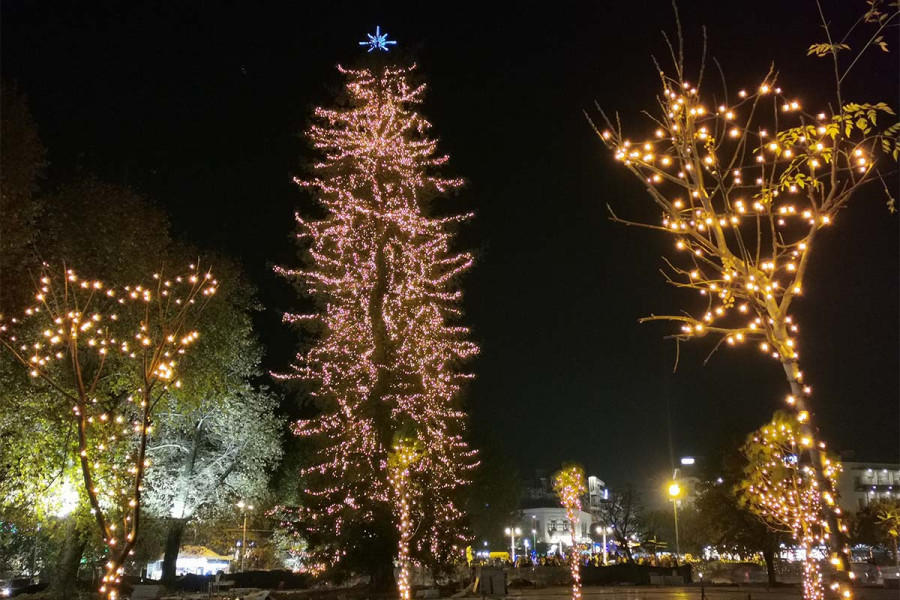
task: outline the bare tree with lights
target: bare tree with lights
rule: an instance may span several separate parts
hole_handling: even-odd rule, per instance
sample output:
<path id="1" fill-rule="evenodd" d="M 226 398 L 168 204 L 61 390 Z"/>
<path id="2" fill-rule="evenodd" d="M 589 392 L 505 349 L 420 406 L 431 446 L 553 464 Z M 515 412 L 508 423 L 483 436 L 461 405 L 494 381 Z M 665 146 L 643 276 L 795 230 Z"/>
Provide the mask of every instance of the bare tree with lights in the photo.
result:
<path id="1" fill-rule="evenodd" d="M 771 422 L 750 435 L 741 450 L 747 461 L 742 482 L 738 488 L 739 501 L 773 530 L 791 534 L 804 550 L 804 600 L 824 600 L 823 575 L 814 552 L 825 542 L 829 524 L 821 519 L 823 499 L 827 505 L 836 500 L 835 481 L 840 469 L 839 464 L 822 453 L 824 464 L 825 487 L 821 487 L 819 478 L 811 464 L 801 461 L 800 452 L 806 445 L 802 431 L 804 425 L 792 414 L 778 412 Z"/>
<path id="2" fill-rule="evenodd" d="M 410 554 L 435 565 L 461 553 L 465 538 L 455 497 L 477 461 L 463 438 L 465 416 L 458 406 L 460 386 L 469 376 L 460 365 L 478 351 L 465 328 L 455 323 L 461 315 L 458 276 L 472 264 L 472 255 L 451 250 L 454 227 L 470 215 L 434 216 L 432 200 L 461 186 L 461 180 L 444 178 L 436 172 L 446 161 L 428 134 L 430 125 L 416 110 L 426 86 L 411 84 L 414 67 L 378 66 L 359 70 L 344 69 L 346 108 L 318 108 L 307 135 L 322 158 L 313 166 L 313 177 L 297 182 L 312 191 L 325 216 L 314 221 L 297 214 L 298 236 L 307 248 L 305 269 L 280 269 L 318 304 L 314 313 L 286 315 L 285 321 L 309 325 L 314 334 L 310 347 L 298 355 L 289 377 L 307 382 L 321 415 L 295 424 L 295 434 L 310 438 L 316 456 L 301 473 L 308 485 L 304 509 L 312 560 L 324 566 L 368 571 L 374 587 L 389 588 L 397 531 L 389 482 L 388 453 L 401 423 L 424 445 L 425 455 L 410 476 L 429 510 L 419 514 Z"/>
<path id="3" fill-rule="evenodd" d="M 193 327 L 199 313 L 216 290 L 217 283 L 210 273 L 201 274 L 192 264 L 189 274 L 168 279 L 157 273 L 152 284 L 117 288 L 79 276 L 73 269 L 44 267 L 37 284 L 36 303 L 25 310 L 25 315 L 0 322 L 0 342 L 40 385 L 71 406 L 70 414 L 77 432 L 77 453 L 85 491 L 107 554 L 106 571 L 100 591 L 103 597 L 116 600 L 126 560 L 132 555 L 140 530 L 143 484 L 148 462 L 146 454 L 156 406 L 171 386 L 180 387 L 176 374 L 180 357 L 200 335 Z"/>
<path id="4" fill-rule="evenodd" d="M 897 23 L 898 12 L 882 12 L 880 2 L 872 2 L 869 10 L 841 40 L 834 38 L 822 15 L 827 42 L 810 47 L 810 53 L 833 59 L 836 109 L 807 110 L 771 69 L 753 89 L 732 93 L 723 80 L 720 93 L 703 93 L 705 57 L 694 85 L 687 80 L 680 24 L 677 48 L 669 45 L 674 66 L 672 74 L 660 71 L 662 89 L 657 116 L 647 114 L 656 126 L 655 135 L 637 142 L 626 138 L 618 121 L 601 112 L 607 129 L 596 131 L 622 165 L 641 181 L 660 213 L 660 222 L 635 222 L 612 215 L 613 220 L 670 234 L 677 258 L 666 261 L 665 277 L 673 286 L 698 292 L 705 307 L 692 306 L 678 314 L 649 316 L 641 322 L 660 320 L 680 325 L 677 341 L 713 337 L 715 348 L 753 343 L 782 365 L 791 391 L 786 400 L 800 424 L 803 451 L 808 454 L 820 489 L 826 486 L 825 444 L 817 437 L 811 414 L 811 390 L 800 368 L 798 325 L 790 313 L 795 300 L 802 296 L 819 236 L 832 226 L 841 210 L 866 186 L 886 187 L 879 171 L 878 162 L 897 160 L 900 124 L 884 125 L 895 113 L 886 103 L 854 103 L 845 98 L 841 84 L 870 46 L 884 46 L 880 34 Z M 845 528 L 840 522 L 840 509 L 830 500 L 825 511 L 828 524 L 825 537 L 833 556 L 844 574 L 849 573 L 849 552 L 842 540 Z M 852 55 L 847 42 L 866 25 L 874 26 L 875 33 Z M 888 193 L 888 205 L 892 211 L 894 201 Z"/>
<path id="5" fill-rule="evenodd" d="M 623 487 L 612 490 L 611 499 L 601 505 L 600 512 L 601 519 L 604 523 L 608 523 L 612 528 L 613 537 L 625 554 L 626 560 L 633 561 L 631 545 L 637 534 L 643 526 L 644 503 L 640 493 L 629 483 Z"/>
<path id="6" fill-rule="evenodd" d="M 583 468 L 577 465 L 573 465 L 563 468 L 553 475 L 553 487 L 563 507 L 565 508 L 571 534 L 571 552 L 569 558 L 570 569 L 572 578 L 572 600 L 580 600 L 582 596 L 581 590 L 582 586 L 580 570 L 580 555 L 578 546 L 577 527 L 580 515 L 582 498 L 587 492 L 586 478 Z"/>

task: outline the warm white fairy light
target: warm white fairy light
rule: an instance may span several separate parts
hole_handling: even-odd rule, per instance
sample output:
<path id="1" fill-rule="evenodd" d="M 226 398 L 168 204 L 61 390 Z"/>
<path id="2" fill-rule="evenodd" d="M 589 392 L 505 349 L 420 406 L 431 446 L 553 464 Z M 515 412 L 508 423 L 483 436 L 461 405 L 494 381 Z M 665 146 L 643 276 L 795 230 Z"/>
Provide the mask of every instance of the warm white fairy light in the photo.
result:
<path id="1" fill-rule="evenodd" d="M 299 237 L 309 248 L 307 268 L 278 271 L 297 280 L 323 307 L 316 313 L 287 315 L 287 322 L 312 324 L 317 332 L 313 345 L 299 356 L 287 377 L 307 381 L 322 410 L 321 417 L 296 423 L 294 433 L 320 441 L 317 454 L 302 473 L 308 483 L 305 520 L 315 532 L 327 528 L 334 545 L 312 550 L 314 563 L 332 564 L 360 546 L 344 534 L 350 525 L 369 527 L 378 514 L 390 511 L 392 494 L 388 474 L 386 441 L 401 423 L 410 423 L 426 448 L 425 457 L 411 476 L 428 482 L 419 487 L 431 495 L 427 511 L 410 506 L 421 528 L 413 550 L 442 559 L 461 552 L 466 536 L 453 497 L 478 462 L 464 439 L 464 414 L 458 409 L 458 391 L 469 375 L 458 364 L 478 352 L 465 327 L 454 324 L 460 315 L 458 277 L 472 265 L 472 255 L 451 250 L 452 230 L 471 215 L 431 217 L 427 205 L 430 199 L 458 188 L 463 182 L 438 175 L 448 157 L 437 154 L 436 140 L 428 137 L 429 123 L 416 111 L 426 87 L 410 85 L 411 68 L 386 67 L 375 70 L 342 70 L 349 108 L 318 108 L 307 135 L 322 158 L 314 167 L 313 177 L 297 183 L 313 191 L 326 216 L 316 221 L 297 215 Z"/>
<path id="2" fill-rule="evenodd" d="M 189 328 L 219 283 L 208 273 L 204 279 L 173 287 L 178 303 L 171 296 L 153 303 L 149 300 L 161 297 L 162 281 L 152 286 L 128 286 L 118 288 L 82 278 L 72 269 L 56 269 L 44 264 L 35 295 L 36 304 L 24 310 L 25 318 L 0 321 L 0 343 L 27 369 L 32 377 L 46 384 L 63 399 L 71 403 L 84 488 L 109 558 L 99 591 L 110 600 L 116 600 L 126 561 L 132 554 L 139 533 L 142 485 L 149 462 L 146 458 L 147 439 L 152 429 L 153 407 L 167 389 L 178 367 L 172 355 L 181 355 L 200 335 Z M 132 385 L 140 403 L 135 403 L 130 395 L 123 404 L 115 399 L 125 395 L 120 388 L 107 389 L 109 379 L 117 385 Z M 116 339 L 136 339 L 139 349 L 133 349 Z M 121 429 L 126 417 L 131 423 L 130 428 Z"/>

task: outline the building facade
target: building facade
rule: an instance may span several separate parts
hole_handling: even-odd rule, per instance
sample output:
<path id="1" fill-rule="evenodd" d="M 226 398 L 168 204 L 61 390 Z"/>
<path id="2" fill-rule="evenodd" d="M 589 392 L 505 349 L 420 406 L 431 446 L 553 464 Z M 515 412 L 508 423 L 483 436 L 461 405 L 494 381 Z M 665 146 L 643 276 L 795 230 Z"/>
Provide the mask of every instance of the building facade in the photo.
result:
<path id="1" fill-rule="evenodd" d="M 843 469 L 837 481 L 837 488 L 839 495 L 839 504 L 844 511 L 857 511 L 875 500 L 886 499 L 900 500 L 900 464 L 886 463 L 848 462 L 842 462 Z"/>
<path id="2" fill-rule="evenodd" d="M 219 572 L 229 574 L 232 557 L 225 555 L 220 555 L 207 547 L 187 545 L 180 549 L 176 562 L 176 575 L 180 576 L 189 574 L 204 575 L 213 575 Z M 163 557 L 147 564 L 147 578 L 159 580 L 162 576 Z"/>
<path id="3" fill-rule="evenodd" d="M 592 544 L 591 529 L 602 503 L 608 500 L 609 494 L 604 482 L 596 476 L 587 477 L 588 491 L 582 499 L 582 509 L 574 524 L 570 522 L 555 493 L 552 489 L 551 475 L 548 471 L 538 470 L 532 480 L 524 482 L 518 517 L 519 526 L 522 532 L 521 539 L 522 547 L 527 543 L 529 548 L 542 548 L 551 554 L 572 547 L 572 532 L 574 528 L 577 544 Z"/>
<path id="4" fill-rule="evenodd" d="M 576 536 L 576 544 L 591 544 L 591 527 L 593 519 L 591 514 L 582 510 L 574 524 L 569 521 L 564 508 L 544 506 L 521 510 L 520 524 L 523 540 L 528 539 L 532 548 L 542 543 L 547 545 L 548 552 L 552 553 L 563 548 L 570 548 L 572 544 L 572 529 L 574 528 Z"/>

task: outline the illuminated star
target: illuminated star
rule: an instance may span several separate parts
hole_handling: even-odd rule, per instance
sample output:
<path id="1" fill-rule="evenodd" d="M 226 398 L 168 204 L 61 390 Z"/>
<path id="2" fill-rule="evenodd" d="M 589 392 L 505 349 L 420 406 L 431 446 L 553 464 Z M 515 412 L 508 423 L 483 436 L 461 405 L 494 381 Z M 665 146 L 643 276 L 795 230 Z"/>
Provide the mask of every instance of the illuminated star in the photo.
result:
<path id="1" fill-rule="evenodd" d="M 397 41 L 387 40 L 387 34 L 380 33 L 380 26 L 377 26 L 375 34 L 367 34 L 368 40 L 359 43 L 360 46 L 368 46 L 368 52 L 371 52 L 375 50 L 381 50 L 386 52 L 389 50 L 388 45 L 396 45 Z"/>

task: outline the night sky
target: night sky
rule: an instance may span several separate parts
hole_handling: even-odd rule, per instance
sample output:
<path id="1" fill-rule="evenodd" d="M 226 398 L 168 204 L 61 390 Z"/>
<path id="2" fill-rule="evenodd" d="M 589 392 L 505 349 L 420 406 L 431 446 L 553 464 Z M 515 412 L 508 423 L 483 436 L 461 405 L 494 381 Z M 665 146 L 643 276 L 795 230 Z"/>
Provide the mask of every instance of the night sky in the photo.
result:
<path id="1" fill-rule="evenodd" d="M 621 215 L 652 216 L 649 198 L 599 144 L 582 113 L 597 104 L 620 112 L 635 134 L 653 131 L 639 110 L 654 108 L 658 82 L 650 54 L 665 58 L 661 29 L 673 30 L 672 6 L 666 1 L 511 4 L 504 10 L 453 3 L 337 2 L 53 3 L 4 0 L 2 10 L 2 76 L 25 90 L 51 160 L 48 188 L 85 171 L 139 189 L 167 208 L 178 236 L 241 259 L 267 310 L 257 319 L 269 369 L 283 368 L 291 358 L 296 335 L 280 325 L 280 313 L 296 305 L 294 290 L 272 274 L 271 264 L 296 264 L 292 213 L 311 202 L 291 181 L 310 155 L 301 136 L 314 105 L 330 102 L 342 81 L 334 66 L 360 55 L 357 43 L 378 24 L 418 62 L 430 89 L 423 109 L 451 160 L 449 174 L 465 176 L 468 186 L 445 206 L 478 214 L 464 230 L 462 243 L 477 253 L 477 264 L 465 280 L 467 320 L 482 348 L 466 398 L 476 440 L 490 439 L 512 457 L 522 472 L 575 459 L 609 483 L 661 481 L 670 463 L 669 421 L 675 457 L 693 453 L 715 463 L 723 443 L 764 423 L 788 391 L 779 365 L 752 348 L 719 351 L 704 368 L 708 345 L 683 345 L 678 371 L 672 374 L 675 352 L 664 325 L 638 325 L 638 317 L 690 306 L 662 281 L 660 256 L 669 249 L 669 239 L 609 222 L 607 202 Z M 898 219 L 875 194 L 860 196 L 823 237 L 803 300 L 797 307 L 807 380 L 812 384 L 820 427 L 833 450 L 854 450 L 857 459 L 898 461 Z M 814 1 L 682 2 L 682 17 L 691 58 L 700 53 L 700 25 L 708 25 L 710 53 L 719 59 L 733 87 L 757 85 L 774 59 L 782 86 L 809 106 L 817 103 L 811 83 L 831 81 L 826 61 L 805 56 L 809 44 L 822 41 Z M 898 104 L 897 43 L 889 56 L 874 50 L 850 84 L 851 93 L 863 78 L 868 93 L 854 98 Z M 865 11 L 864 1 L 825 2 L 829 17 L 841 24 Z"/>

